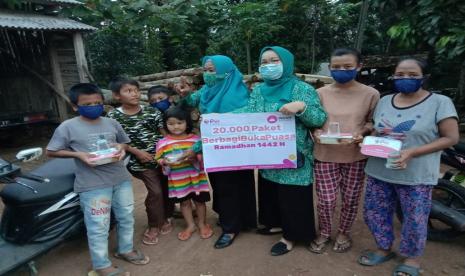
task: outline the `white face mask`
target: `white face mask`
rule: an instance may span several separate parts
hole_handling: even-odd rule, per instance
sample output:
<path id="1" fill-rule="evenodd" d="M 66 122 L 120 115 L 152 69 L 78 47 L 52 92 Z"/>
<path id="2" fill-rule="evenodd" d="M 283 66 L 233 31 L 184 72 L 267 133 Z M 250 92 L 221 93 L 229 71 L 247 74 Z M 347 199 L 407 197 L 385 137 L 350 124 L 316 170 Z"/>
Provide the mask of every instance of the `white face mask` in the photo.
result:
<path id="1" fill-rule="evenodd" d="M 268 80 L 275 80 L 281 78 L 281 77 L 283 73 L 283 67 L 282 63 L 275 64 L 273 63 L 271 64 L 262 65 L 259 67 L 259 71 L 263 79 Z"/>

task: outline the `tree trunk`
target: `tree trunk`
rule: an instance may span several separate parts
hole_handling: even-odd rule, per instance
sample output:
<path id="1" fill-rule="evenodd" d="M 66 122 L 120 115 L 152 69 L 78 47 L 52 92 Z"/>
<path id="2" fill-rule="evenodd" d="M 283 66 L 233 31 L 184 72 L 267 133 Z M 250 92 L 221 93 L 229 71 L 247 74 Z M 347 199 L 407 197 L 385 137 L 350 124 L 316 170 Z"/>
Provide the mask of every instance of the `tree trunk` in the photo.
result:
<path id="1" fill-rule="evenodd" d="M 245 43 L 246 50 L 247 66 L 247 70 L 248 74 L 252 74 L 252 66 L 251 57 L 250 48 L 250 44 L 247 40 Z"/>
<path id="2" fill-rule="evenodd" d="M 316 25 L 318 24 L 314 24 L 313 30 L 312 33 L 312 54 L 311 69 L 311 73 L 314 73 L 315 57 L 316 56 L 315 49 L 316 48 L 315 46 L 316 42 L 315 44 Z"/>
<path id="3" fill-rule="evenodd" d="M 369 5 L 369 1 L 367 0 L 363 0 L 361 8 L 357 30 L 357 35 L 355 43 L 355 48 L 359 51 L 361 52 L 363 41 L 364 34 L 367 18 Z"/>

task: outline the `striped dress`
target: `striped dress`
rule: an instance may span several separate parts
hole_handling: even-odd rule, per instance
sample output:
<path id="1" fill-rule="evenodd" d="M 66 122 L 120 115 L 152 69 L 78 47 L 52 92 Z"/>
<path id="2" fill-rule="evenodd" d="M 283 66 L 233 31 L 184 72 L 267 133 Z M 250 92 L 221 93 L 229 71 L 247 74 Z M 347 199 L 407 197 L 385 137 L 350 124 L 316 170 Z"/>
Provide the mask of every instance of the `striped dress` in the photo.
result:
<path id="1" fill-rule="evenodd" d="M 208 182 L 205 174 L 201 169 L 200 171 L 198 164 L 194 164 L 191 162 L 185 162 L 171 166 L 168 175 L 168 189 L 170 198 L 183 198 L 188 196 L 189 194 L 194 193 L 198 195 L 202 192 L 208 192 L 209 190 Z M 191 134 L 179 138 L 168 135 L 157 143 L 155 159 L 158 161 L 169 156 L 177 153 L 177 151 L 182 151 L 191 149 L 192 145 L 196 143 L 200 139 L 198 135 Z"/>

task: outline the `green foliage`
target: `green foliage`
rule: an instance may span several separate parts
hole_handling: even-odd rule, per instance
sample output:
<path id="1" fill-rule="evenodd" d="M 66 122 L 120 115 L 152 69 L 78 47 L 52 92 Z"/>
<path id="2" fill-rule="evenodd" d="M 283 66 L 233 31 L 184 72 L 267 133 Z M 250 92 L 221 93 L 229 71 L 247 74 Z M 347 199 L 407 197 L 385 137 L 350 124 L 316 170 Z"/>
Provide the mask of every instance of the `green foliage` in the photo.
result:
<path id="1" fill-rule="evenodd" d="M 465 52 L 465 2 L 460 0 L 438 1 L 429 0 L 405 1 L 392 1 L 375 1 L 377 6 L 383 10 L 389 9 L 393 13 L 397 20 L 388 30 L 388 35 L 397 41 L 398 45 L 406 49 L 424 48 L 431 47 L 440 58 L 449 60 L 463 56 Z"/>
<path id="2" fill-rule="evenodd" d="M 257 70 L 259 50 L 265 45 L 280 45 L 294 52 L 297 72 L 315 73 L 320 63 L 328 60 L 330 52 L 336 47 L 354 46 L 361 4 L 359 0 L 173 0 L 85 0 L 85 5 L 73 7 L 67 15 L 100 29 L 87 37 L 89 57 L 92 73 L 103 84 L 117 74 L 137 75 L 184 68 L 199 64 L 200 58 L 206 54 L 225 54 L 231 57 L 244 73 Z M 367 19 L 362 54 L 399 54 L 429 51 L 434 54 L 436 63 L 433 73 L 438 81 L 446 80 L 449 85 L 457 81 L 460 62 L 465 56 L 465 2 L 458 0 L 439 1 L 427 0 L 371 0 Z"/>
<path id="3" fill-rule="evenodd" d="M 421 50 L 427 50 L 433 58 L 434 67 L 432 71 L 433 75 L 432 80 L 440 87 L 457 87 L 457 91 L 454 96 L 456 103 L 465 108 L 465 2 L 461 0 L 435 1 L 433 0 L 409 0 L 405 1 L 395 0 L 383 1 L 379 0 L 375 0 L 374 3 L 381 11 L 385 11 L 389 10 L 392 14 L 396 21 L 391 24 L 387 34 L 396 41 L 398 47 L 410 52 Z"/>

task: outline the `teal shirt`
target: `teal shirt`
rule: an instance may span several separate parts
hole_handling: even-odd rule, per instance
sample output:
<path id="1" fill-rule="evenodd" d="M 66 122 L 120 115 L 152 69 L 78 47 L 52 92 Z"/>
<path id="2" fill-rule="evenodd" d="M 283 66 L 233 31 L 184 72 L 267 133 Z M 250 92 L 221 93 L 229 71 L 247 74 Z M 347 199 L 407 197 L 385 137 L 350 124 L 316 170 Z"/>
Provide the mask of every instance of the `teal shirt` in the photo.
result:
<path id="1" fill-rule="evenodd" d="M 307 186 L 313 182 L 313 142 L 309 134 L 310 129 L 314 128 L 318 128 L 322 126 L 326 120 L 327 115 L 321 104 L 318 96 L 314 88 L 305 82 L 299 81 L 293 88 L 291 101 L 304 101 L 307 107 L 304 112 L 296 116 L 296 138 L 297 150 L 305 156 L 304 166 L 297 169 L 275 169 L 259 170 L 261 176 L 268 180 L 281 184 Z M 261 85 L 257 85 L 252 92 L 247 106 L 234 111 L 236 113 L 249 113 L 272 112 L 276 112 L 281 104 L 266 102 L 260 91 Z"/>
<path id="2" fill-rule="evenodd" d="M 195 108 L 199 108 L 201 96 L 201 90 L 198 90 L 194 92 L 183 98 L 182 101 L 183 101 L 188 105 Z"/>

